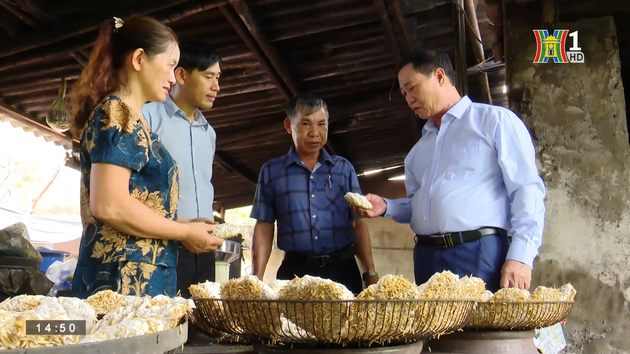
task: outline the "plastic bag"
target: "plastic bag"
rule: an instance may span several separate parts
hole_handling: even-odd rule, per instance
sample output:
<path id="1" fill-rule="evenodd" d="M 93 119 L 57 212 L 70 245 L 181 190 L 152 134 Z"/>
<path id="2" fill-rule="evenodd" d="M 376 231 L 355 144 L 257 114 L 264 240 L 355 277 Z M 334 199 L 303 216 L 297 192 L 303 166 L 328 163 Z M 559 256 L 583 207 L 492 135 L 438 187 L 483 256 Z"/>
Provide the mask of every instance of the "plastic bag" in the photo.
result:
<path id="1" fill-rule="evenodd" d="M 37 259 L 40 263 L 43 259 L 41 255 L 33 246 L 30 242 L 26 226 L 24 223 L 19 222 L 1 230 L 0 231 L 0 257 L 23 257 Z"/>
<path id="2" fill-rule="evenodd" d="M 31 269 L 29 268 L 20 269 L 12 268 L 0 268 L 0 293 L 10 296 L 25 295 L 47 295 L 53 286 L 53 282 L 49 280 L 41 270 L 36 268 Z"/>
<path id="3" fill-rule="evenodd" d="M 46 272 L 46 277 L 54 283 L 48 295 L 51 296 L 55 296 L 59 290 L 70 290 L 72 285 L 72 277 L 76 268 L 77 263 L 77 259 L 70 259 L 64 262 L 56 261 L 50 265 Z"/>

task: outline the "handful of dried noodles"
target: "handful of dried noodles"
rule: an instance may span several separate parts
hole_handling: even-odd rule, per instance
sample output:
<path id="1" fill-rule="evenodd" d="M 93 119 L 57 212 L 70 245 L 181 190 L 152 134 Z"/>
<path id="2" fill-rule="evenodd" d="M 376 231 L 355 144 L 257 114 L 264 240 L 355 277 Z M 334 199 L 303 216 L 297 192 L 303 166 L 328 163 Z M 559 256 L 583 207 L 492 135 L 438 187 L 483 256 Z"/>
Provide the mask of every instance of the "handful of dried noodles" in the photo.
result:
<path id="1" fill-rule="evenodd" d="M 371 343 L 372 342 L 384 343 L 415 332 L 414 318 L 421 305 L 417 302 L 392 302 L 386 300 L 412 300 L 420 298 L 420 294 L 416 286 L 400 275 L 385 275 L 375 284 L 369 286 L 357 296 L 357 300 L 383 300 L 379 302 L 354 302 L 350 307 L 350 328 L 349 339 Z"/>
<path id="2" fill-rule="evenodd" d="M 312 302 L 312 300 L 354 300 L 354 295 L 343 285 L 330 280 L 317 277 L 306 276 L 301 278 L 297 277 L 287 283 L 279 292 L 280 300 L 297 301 L 306 301 L 304 302 L 288 302 L 283 310 L 286 318 L 319 340 L 333 342 L 337 342 L 348 335 L 349 302 Z"/>
<path id="3" fill-rule="evenodd" d="M 356 207 L 367 210 L 372 210 L 373 206 L 366 197 L 360 194 L 351 192 L 349 192 L 344 195 L 344 197 L 349 204 Z"/>
<path id="4" fill-rule="evenodd" d="M 211 233 L 213 236 L 225 239 L 235 238 L 242 234 L 242 226 L 240 225 L 223 223 L 218 225 L 216 229 Z"/>
<path id="5" fill-rule="evenodd" d="M 229 313 L 235 325 L 261 337 L 276 338 L 281 332 L 282 327 L 281 318 L 281 310 L 277 303 L 265 302 L 233 302 L 227 301 L 222 303 Z M 248 275 L 237 279 L 232 279 L 222 285 L 220 292 L 220 298 L 223 300 L 273 300 L 277 298 L 277 294 L 266 284 L 253 275 Z"/>

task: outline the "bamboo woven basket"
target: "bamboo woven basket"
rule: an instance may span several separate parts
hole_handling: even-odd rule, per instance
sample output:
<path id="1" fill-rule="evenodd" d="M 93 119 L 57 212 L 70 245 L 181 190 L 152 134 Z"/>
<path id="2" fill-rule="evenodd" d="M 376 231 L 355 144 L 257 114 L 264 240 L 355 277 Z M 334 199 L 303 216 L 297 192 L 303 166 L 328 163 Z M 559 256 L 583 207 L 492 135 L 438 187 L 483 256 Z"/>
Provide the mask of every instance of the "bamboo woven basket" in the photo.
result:
<path id="1" fill-rule="evenodd" d="M 574 302 L 550 301 L 546 302 L 542 301 L 539 302 L 530 301 L 526 302 L 479 302 L 470 319 L 464 329 L 493 330 L 529 330 L 551 326 L 567 318 L 573 307 Z"/>

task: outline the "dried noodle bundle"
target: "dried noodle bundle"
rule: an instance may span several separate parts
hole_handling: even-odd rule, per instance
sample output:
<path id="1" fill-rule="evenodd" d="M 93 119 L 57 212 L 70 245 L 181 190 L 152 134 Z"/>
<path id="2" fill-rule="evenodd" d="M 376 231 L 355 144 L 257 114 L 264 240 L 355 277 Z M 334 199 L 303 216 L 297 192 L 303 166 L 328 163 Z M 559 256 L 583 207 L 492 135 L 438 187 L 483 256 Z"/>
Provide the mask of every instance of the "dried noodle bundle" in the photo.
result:
<path id="1" fill-rule="evenodd" d="M 224 239 L 228 239 L 235 238 L 242 234 L 242 226 L 240 225 L 223 223 L 218 225 L 216 229 L 211 233 L 213 236 L 218 237 Z"/>
<path id="2" fill-rule="evenodd" d="M 472 299 L 478 301 L 483 301 L 485 295 L 487 297 L 486 290 L 486 285 L 484 281 L 480 278 L 474 277 L 469 277 L 467 276 L 460 279 L 461 284 L 463 288 L 462 291 L 463 298 Z"/>
<path id="3" fill-rule="evenodd" d="M 349 302 L 325 303 L 307 302 L 313 300 L 354 300 L 354 295 L 343 285 L 330 280 L 317 277 L 306 276 L 301 278 L 297 277 L 287 283 L 280 291 L 279 296 L 280 300 L 295 301 L 306 301 L 305 303 L 293 302 L 287 303 L 284 312 L 285 317 L 319 340 L 333 342 L 337 342 L 347 337 L 348 329 Z"/>
<path id="4" fill-rule="evenodd" d="M 373 206 L 366 197 L 360 194 L 351 192 L 347 192 L 344 197 L 349 204 L 353 206 L 355 206 L 362 209 L 369 210 L 373 209 Z"/>
<path id="5" fill-rule="evenodd" d="M 171 298 L 166 296 L 161 295 L 153 298 L 149 297 L 121 296 L 124 301 L 122 306 L 106 314 L 94 327 L 88 336 L 86 336 L 80 343 L 86 343 L 119 338 L 124 338 L 153 333 L 173 328 L 179 325 L 182 319 L 191 312 L 191 301 L 180 297 Z"/>
<path id="6" fill-rule="evenodd" d="M 531 294 L 528 301 L 562 301 L 562 295 L 560 290 L 554 288 L 542 286 L 538 286 Z"/>
<path id="7" fill-rule="evenodd" d="M 529 300 L 530 296 L 529 291 L 524 289 L 510 288 L 503 288 L 498 290 L 490 300 L 490 302 L 525 302 Z"/>
<path id="8" fill-rule="evenodd" d="M 9 298 L 0 303 L 0 310 L 18 312 L 23 312 L 32 310 L 36 308 L 41 305 L 44 300 L 48 299 L 48 297 L 41 295 L 20 295 L 10 298 Z"/>
<path id="9" fill-rule="evenodd" d="M 193 298 L 200 298 L 219 299 L 220 297 L 221 283 L 207 281 L 203 283 L 193 284 L 189 286 L 189 292 Z"/>
<path id="10" fill-rule="evenodd" d="M 272 289 L 274 292 L 279 293 L 283 287 L 287 285 L 289 281 L 287 280 L 281 280 L 277 279 L 272 282 L 269 285 Z"/>
<path id="11" fill-rule="evenodd" d="M 548 321 L 561 320 L 567 305 L 561 302 L 572 302 L 577 292 L 569 282 L 559 289 L 542 286 L 538 286 L 531 294 L 529 298 L 530 303 L 528 307 L 527 316 L 527 324 L 533 326 L 539 327 L 543 324 L 548 325 Z"/>
<path id="12" fill-rule="evenodd" d="M 463 278 L 468 280 L 461 281 L 459 276 L 449 271 L 444 271 L 440 273 L 435 273 L 426 283 L 419 285 L 420 298 L 428 300 L 460 300 L 469 299 L 480 294 L 482 282 L 473 277 L 467 278 Z M 417 321 L 418 331 L 434 333 L 438 337 L 443 334 L 446 334 L 445 330 L 458 326 L 460 323 L 451 323 L 451 321 L 457 321 L 461 320 L 461 314 L 465 313 L 468 309 L 469 304 L 465 302 L 432 301 L 428 301 L 422 304 L 421 310 L 417 311 L 416 323 Z"/>
<path id="13" fill-rule="evenodd" d="M 418 288 L 420 292 L 420 297 L 424 299 L 462 299 L 464 294 L 464 286 L 460 281 L 459 276 L 449 271 L 442 271 L 444 272 L 434 274 L 426 283 L 420 285 Z"/>
<path id="14" fill-rule="evenodd" d="M 567 283 L 560 288 L 561 298 L 562 301 L 570 301 L 570 302 L 574 301 L 577 292 L 575 288 L 573 287 L 571 283 Z"/>
<path id="15" fill-rule="evenodd" d="M 228 303 L 224 302 L 224 305 L 235 321 L 237 326 L 242 328 L 261 337 L 276 338 L 281 331 L 282 327 L 281 318 L 281 311 L 279 307 L 276 303 L 261 302 L 232 302 Z M 236 279 L 232 279 L 225 283 L 221 286 L 220 295 L 221 299 L 226 300 L 273 300 L 277 298 L 277 294 L 266 284 L 253 275 L 249 275 Z"/>
<path id="16" fill-rule="evenodd" d="M 416 313 L 420 307 L 420 303 L 414 302 L 389 302 L 384 301 L 377 303 L 355 302 L 350 307 L 350 327 L 349 340 L 384 343 L 415 332 L 414 320 Z M 400 275 L 385 275 L 375 284 L 369 286 L 357 296 L 357 300 L 411 300 L 418 299 L 420 294 L 416 286 Z"/>
<path id="17" fill-rule="evenodd" d="M 35 320 L 79 320 L 79 318 L 70 318 L 63 306 L 56 301 L 56 298 L 48 298 L 48 300 L 43 300 L 39 306 L 29 310 L 20 312 L 12 311 L 0 310 L 0 350 L 45 347 L 75 344 L 79 342 L 79 336 L 73 335 L 26 335 L 26 321 Z M 21 301 L 29 301 L 24 296 Z"/>
<path id="18" fill-rule="evenodd" d="M 93 308 L 98 315 L 103 315 L 113 311 L 118 308 L 124 305 L 125 301 L 125 296 L 119 294 L 110 290 L 104 290 L 90 296 L 84 301 Z"/>

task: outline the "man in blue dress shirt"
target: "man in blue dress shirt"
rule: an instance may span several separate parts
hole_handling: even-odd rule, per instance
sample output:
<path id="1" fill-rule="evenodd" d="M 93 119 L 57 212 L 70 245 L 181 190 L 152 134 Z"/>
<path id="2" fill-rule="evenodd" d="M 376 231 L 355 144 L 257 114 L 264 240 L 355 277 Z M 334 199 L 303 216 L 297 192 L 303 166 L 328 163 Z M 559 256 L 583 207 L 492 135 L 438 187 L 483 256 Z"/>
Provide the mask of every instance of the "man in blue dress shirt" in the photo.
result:
<path id="1" fill-rule="evenodd" d="M 535 151 L 530 135 L 524 123 L 511 111 L 502 107 L 470 102 L 469 98 L 460 96 L 455 86 L 455 74 L 447 54 L 431 48 L 417 50 L 404 64 L 398 74 L 400 90 L 412 110 L 423 119 L 427 119 L 422 137 L 405 158 L 405 184 L 408 198 L 392 200 L 373 195 L 366 196 L 375 207 L 370 211 L 357 211 L 368 217 L 385 216 L 401 223 L 409 223 L 416 234 L 414 253 L 415 280 L 418 285 L 424 282 L 434 273 L 449 270 L 461 276 L 472 275 L 482 278 L 490 291 L 508 287 L 529 289 L 534 261 L 542 241 L 545 212 L 544 200 L 546 189 L 537 171 Z"/>
<path id="2" fill-rule="evenodd" d="M 264 164 L 261 170 L 251 213 L 251 217 L 257 220 L 253 236 L 253 274 L 262 279 L 271 253 L 274 236 L 274 224 L 277 220 L 277 246 L 286 253 L 277 274 L 277 279 L 289 280 L 297 276 L 312 275 L 339 282 L 355 293 L 361 292 L 365 281 L 366 286 L 377 282 L 378 276 L 374 269 L 369 232 L 365 223 L 352 212 L 344 198 L 347 192 L 362 193 L 354 167 L 343 157 L 330 155 L 324 148 L 328 133 L 328 112 L 326 104 L 322 99 L 310 94 L 303 94 L 295 97 L 289 102 L 284 127 L 292 137 L 294 145 L 286 155 L 271 160 Z M 355 259 L 355 254 L 365 270 L 362 276 Z"/>
<path id="3" fill-rule="evenodd" d="M 163 103 L 148 103 L 143 108 L 143 114 L 153 131 L 159 135 L 161 140 L 175 160 L 179 167 L 180 175 L 178 214 L 179 218 L 196 219 L 214 223 L 213 212 L 214 190 L 211 180 L 213 171 L 212 167 L 216 146 L 216 134 L 200 110 L 211 109 L 219 91 L 220 59 L 214 48 L 205 42 L 184 42 L 180 44 L 180 60 L 175 71 L 176 83 L 171 89 L 170 94 Z M 193 254 L 180 246 L 177 269 L 177 277 L 178 289 L 183 297 L 191 297 L 188 289 L 190 285 L 215 279 L 215 253 Z"/>

